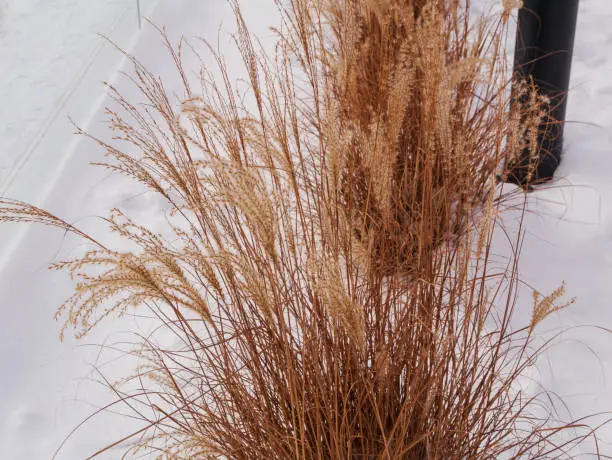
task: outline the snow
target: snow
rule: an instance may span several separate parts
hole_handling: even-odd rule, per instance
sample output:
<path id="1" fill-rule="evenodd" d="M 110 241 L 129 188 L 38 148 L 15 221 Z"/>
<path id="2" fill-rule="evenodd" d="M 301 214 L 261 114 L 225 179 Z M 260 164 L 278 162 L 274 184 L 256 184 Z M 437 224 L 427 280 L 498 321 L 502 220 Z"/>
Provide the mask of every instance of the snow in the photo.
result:
<path id="1" fill-rule="evenodd" d="M 110 78 L 121 64 L 120 56 L 104 36 L 123 48 L 130 49 L 138 27 L 137 7 L 135 2 L 103 2 L 93 5 L 67 0 L 44 2 L 27 1 L 1 4 L 2 23 L 0 27 L 0 80 L 4 104 L 0 109 L 0 120 L 5 121 L 0 128 L 0 195 L 16 197 L 39 206 L 51 190 L 76 144 L 72 121 L 84 126 L 100 109 L 104 95 L 101 81 Z M 0 231 L 0 239 L 4 242 L 0 252 L 0 269 L 7 260 L 23 233 L 23 228 L 2 227 Z M 156 0 L 141 0 L 141 9 L 145 14 L 155 5 Z M 37 89 L 33 98 L 32 87 Z"/>
<path id="2" fill-rule="evenodd" d="M 134 1 L 116 0 L 83 3 L 76 0 L 0 0 L 0 184 L 0 193 L 37 203 L 91 231 L 100 223 L 92 216 L 105 215 L 110 207 L 121 205 L 136 219 L 160 221 L 160 204 L 148 195 L 140 195 L 138 188 L 87 164 L 100 158 L 100 149 L 85 140 L 72 138 L 66 113 L 95 134 L 108 135 L 100 109 L 107 103 L 100 81 L 113 79 L 128 98 L 136 96 L 133 89 L 115 74 L 117 69 L 131 70 L 119 54 L 102 44 L 94 32 L 106 34 L 128 49 L 178 91 L 178 82 L 157 33 L 146 23 L 138 33 Z M 612 59 L 607 51 L 612 45 L 612 4 L 607 0 L 581 0 L 566 133 L 566 153 L 558 174 L 558 183 L 530 194 L 520 270 L 522 280 L 548 294 L 566 280 L 568 295 L 577 299 L 573 306 L 548 318 L 538 329 L 544 336 L 566 330 L 533 370 L 535 391 L 540 384 L 561 397 L 568 411 L 559 415 L 567 420 L 612 409 L 612 334 L 603 329 L 612 329 L 612 180 L 612 79 Z M 136 318 L 107 323 L 84 342 L 58 342 L 59 325 L 51 321 L 54 310 L 70 292 L 71 285 L 64 274 L 46 271 L 47 263 L 80 250 L 80 242 L 48 229 L 36 227 L 0 228 L 0 307 L 4 315 L 0 327 L 0 365 L 3 373 L 0 382 L 0 457 L 10 459 L 50 458 L 69 432 L 96 408 L 112 399 L 105 388 L 90 381 L 99 377 L 89 365 L 98 359 L 98 342 L 128 339 L 127 332 L 143 328 Z M 227 33 L 234 25 L 230 9 L 221 0 L 152 0 L 141 4 L 155 24 L 166 26 L 170 38 L 202 36 L 216 44 L 218 37 L 227 44 Z M 140 425 L 108 413 L 95 418 L 66 443 L 57 458 L 64 459 L 82 458 Z M 247 20 L 261 37 L 266 35 L 265 26 L 273 24 L 274 10 L 271 0 L 243 1 Z M 525 286 L 519 297 L 518 322 L 526 323 L 530 319 L 531 291 Z M 612 425 L 602 429 L 600 451 L 612 454 Z M 129 368 L 119 361 L 103 368 L 116 377 Z M 516 216 L 506 213 L 506 223 L 512 228 Z M 100 458 L 120 458 L 119 449 Z M 584 447 L 580 458 L 589 458 L 590 446 Z"/>
<path id="3" fill-rule="evenodd" d="M 72 0 L 4 0 L 0 5 L 0 75 L 3 92 L 3 102 L 0 114 L 1 119 L 6 121 L 0 128 L 3 154 L 0 158 L 0 185 L 4 188 L 18 165 L 40 141 L 40 136 L 56 117 L 65 117 L 64 105 L 100 50 L 101 39 L 95 32 L 111 36 L 116 30 L 117 25 L 133 11 L 135 3 L 122 0 L 112 0 L 87 4 Z M 138 25 L 135 13 L 130 19 L 132 32 Z"/>
<path id="4" fill-rule="evenodd" d="M 582 0 L 580 5 L 567 118 L 564 159 L 557 173 L 557 183 L 531 195 L 525 225 L 527 231 L 519 268 L 522 279 L 544 293 L 550 293 L 566 279 L 568 297 L 576 297 L 576 304 L 556 314 L 540 327 L 540 332 L 566 330 L 538 365 L 538 379 L 542 386 L 555 392 L 566 406 L 565 420 L 570 420 L 601 412 L 608 412 L 588 421 L 596 423 L 612 418 L 612 300 L 612 166 L 612 62 L 609 51 L 612 41 L 612 32 L 608 26 L 612 18 L 612 4 L 606 0 Z M 599 432 L 601 453 L 612 454 L 612 426 L 608 425 Z M 528 318 L 531 294 L 525 288 L 519 301 L 523 318 Z M 585 448 L 580 457 L 587 458 L 593 452 Z"/>

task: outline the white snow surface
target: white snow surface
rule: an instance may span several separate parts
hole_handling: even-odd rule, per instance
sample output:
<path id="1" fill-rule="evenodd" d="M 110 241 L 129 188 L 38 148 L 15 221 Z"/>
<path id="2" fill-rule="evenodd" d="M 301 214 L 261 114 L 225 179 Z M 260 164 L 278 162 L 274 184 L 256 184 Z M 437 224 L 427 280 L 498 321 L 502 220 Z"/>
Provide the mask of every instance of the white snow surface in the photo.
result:
<path id="1" fill-rule="evenodd" d="M 0 114 L 0 185 L 14 197 L 33 201 L 90 231 L 100 225 L 94 217 L 117 205 L 127 209 L 136 220 L 163 222 L 161 204 L 128 183 L 88 164 L 100 159 L 101 151 L 90 142 L 66 136 L 65 116 L 69 114 L 95 134 L 109 136 L 101 109 L 107 104 L 100 81 L 113 79 L 126 96 L 138 97 L 125 80 L 112 75 L 116 69 L 132 70 L 120 56 L 104 50 L 96 58 L 97 32 L 113 36 L 155 72 L 160 74 L 170 89 L 180 87 L 157 33 L 148 24 L 136 32 L 134 2 L 115 0 L 85 3 L 74 0 L 0 0 L 0 89 L 3 103 Z M 529 195 L 520 273 L 522 279 L 546 295 L 566 279 L 568 296 L 576 296 L 576 304 L 554 315 L 538 328 L 545 335 L 566 330 L 533 370 L 531 387 L 552 390 L 565 404 L 560 417 L 570 421 L 597 412 L 612 411 L 612 332 L 612 290 L 612 60 L 612 3 L 608 0 L 581 0 L 566 131 L 566 152 L 555 184 Z M 104 387 L 89 380 L 99 378 L 91 368 L 100 351 L 94 344 L 128 338 L 122 331 L 138 331 L 142 326 L 135 318 L 106 323 L 84 342 L 58 341 L 59 325 L 51 319 L 56 308 L 70 292 L 71 284 L 63 273 L 48 272 L 47 264 L 81 249 L 82 243 L 46 228 L 26 227 L 20 231 L 0 229 L 0 236 L 11 242 L 0 249 L 0 307 L 3 313 L 0 325 L 0 459 L 49 459 L 70 431 L 93 410 L 114 398 Z M 216 44 L 218 37 L 225 43 L 234 24 L 230 9 L 222 0 L 160 0 L 147 10 L 153 22 L 167 27 L 170 38 L 201 36 Z M 57 459 L 81 459 L 140 425 L 109 413 L 94 418 L 65 443 Z M 261 37 L 276 16 L 272 0 L 244 0 L 247 21 Z M 531 312 L 531 290 L 526 286 L 519 295 L 517 323 L 528 323 Z M 612 456 L 612 425 L 601 429 L 599 451 Z M 574 453 L 577 458 L 593 458 L 593 445 Z M 120 458 L 121 449 L 103 454 L 100 458 Z M 506 223 L 511 228 L 517 216 L 507 212 Z M 127 370 L 116 364 L 114 378 Z M 590 422 L 602 421 L 612 416 L 604 414 Z M 498 253 L 507 250 L 501 242 Z"/>
<path id="2" fill-rule="evenodd" d="M 137 29 L 137 16 L 134 12 L 135 2 L 120 0 L 107 0 L 103 2 L 81 2 L 73 0 L 1 0 L 0 5 L 0 81 L 2 88 L 2 105 L 0 109 L 0 119 L 4 120 L 0 128 L 0 186 L 5 187 L 10 175 L 36 143 L 48 124 L 58 117 L 66 117 L 64 107 L 71 93 L 82 78 L 93 58 L 97 55 L 102 41 L 96 33 L 112 35 L 123 18 L 130 15 L 131 31 Z M 58 150 L 64 146 L 55 146 Z"/>

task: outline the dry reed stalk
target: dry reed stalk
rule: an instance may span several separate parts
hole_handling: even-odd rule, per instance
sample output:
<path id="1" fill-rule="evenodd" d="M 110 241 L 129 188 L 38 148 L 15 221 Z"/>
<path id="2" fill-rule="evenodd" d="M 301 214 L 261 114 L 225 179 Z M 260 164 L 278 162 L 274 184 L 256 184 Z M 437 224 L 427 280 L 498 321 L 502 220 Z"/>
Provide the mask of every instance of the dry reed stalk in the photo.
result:
<path id="1" fill-rule="evenodd" d="M 236 96 L 222 56 L 218 56 L 220 79 L 204 68 L 196 90 L 181 63 L 180 53 L 167 42 L 185 89 L 179 112 L 159 81 L 133 57 L 135 81 L 147 104 L 146 110 L 115 94 L 118 110 L 108 111 L 120 142 L 93 139 L 108 153 L 108 166 L 161 195 L 171 205 L 169 237 L 157 234 L 115 209 L 108 220 L 111 230 L 138 245 L 139 251 L 118 252 L 90 238 L 96 248 L 78 259 L 53 265 L 76 277 L 75 292 L 57 312 L 81 336 L 107 316 L 146 306 L 157 316 L 161 329 L 179 339 L 179 345 L 166 346 L 151 336 L 136 353 L 148 363 L 133 378 L 142 388 L 136 393 L 116 393 L 147 425 L 133 437 L 136 446 L 170 458 L 294 459 L 445 459 L 559 456 L 569 448 L 555 436 L 566 428 L 530 416 L 539 399 L 516 390 L 516 382 L 542 349 L 531 350 L 534 326 L 555 308 L 551 301 L 538 299 L 533 323 L 517 331 L 510 328 L 517 285 L 518 240 L 505 273 L 490 272 L 491 244 L 501 205 L 494 182 L 500 165 L 525 146 L 524 131 L 541 113 L 540 101 L 511 107 L 503 51 L 509 11 L 474 22 L 469 19 L 469 0 L 291 0 L 285 8 L 275 60 L 257 51 L 236 3 L 237 42 L 249 76 L 253 108 Z M 74 227 L 29 205 L 5 199 L 0 202 L 0 220 L 38 221 L 78 233 Z M 139 151 L 128 155 L 121 143 Z"/>

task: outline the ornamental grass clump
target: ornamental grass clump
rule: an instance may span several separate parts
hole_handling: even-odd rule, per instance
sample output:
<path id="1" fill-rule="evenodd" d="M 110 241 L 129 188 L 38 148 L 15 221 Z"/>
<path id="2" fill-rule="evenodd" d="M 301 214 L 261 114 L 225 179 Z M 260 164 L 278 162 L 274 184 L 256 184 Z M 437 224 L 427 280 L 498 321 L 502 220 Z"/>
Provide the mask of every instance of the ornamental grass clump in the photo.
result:
<path id="1" fill-rule="evenodd" d="M 559 436 L 566 427 L 533 415 L 540 406 L 539 396 L 523 392 L 517 382 L 541 351 L 533 345 L 535 325 L 556 308 L 559 292 L 549 302 L 538 295 L 535 319 L 521 329 L 511 328 L 517 284 L 518 236 L 505 270 L 492 269 L 491 246 L 504 201 L 496 182 L 501 166 L 529 144 L 529 127 L 545 108 L 535 93 L 529 104 L 511 104 L 503 41 L 510 19 L 510 7 L 488 17 L 470 18 L 470 0 L 293 0 L 279 5 L 283 19 L 274 56 L 257 48 L 235 2 L 236 40 L 248 77 L 248 96 L 238 95 L 222 56 L 217 55 L 218 69 L 203 68 L 195 82 L 181 62 L 185 44 L 170 49 L 184 90 L 177 102 L 158 78 L 133 57 L 134 77 L 143 101 L 128 101 L 112 88 L 115 104 L 108 112 L 116 140 L 94 139 L 107 153 L 107 167 L 136 181 L 168 202 L 167 229 L 159 234 L 115 208 L 106 221 L 114 233 L 136 245 L 133 251 L 116 250 L 55 216 L 23 203 L 2 199 L 0 220 L 38 221 L 84 236 L 94 248 L 78 258 L 52 265 L 74 276 L 75 292 L 57 312 L 68 328 L 82 337 L 106 317 L 148 308 L 155 320 L 155 329 L 134 352 L 142 362 L 128 382 L 137 383 L 138 390 L 115 389 L 120 401 L 145 423 L 141 430 L 116 442 L 132 441 L 131 448 L 173 458 L 290 459 L 446 459 L 559 456 L 583 439 Z"/>

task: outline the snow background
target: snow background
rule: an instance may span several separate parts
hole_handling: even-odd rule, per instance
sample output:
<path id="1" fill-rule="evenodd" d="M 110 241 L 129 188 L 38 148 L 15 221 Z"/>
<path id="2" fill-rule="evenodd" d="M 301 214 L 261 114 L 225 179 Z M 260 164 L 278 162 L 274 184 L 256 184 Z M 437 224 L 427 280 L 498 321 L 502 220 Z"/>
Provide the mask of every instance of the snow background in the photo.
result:
<path id="1" fill-rule="evenodd" d="M 75 0 L 0 0 L 0 194 L 37 203 L 90 231 L 97 226 L 96 215 L 105 215 L 109 207 L 122 206 L 137 220 L 145 219 L 154 224 L 162 221 L 160 203 L 124 181 L 88 164 L 100 158 L 101 151 L 89 141 L 73 137 L 67 115 L 96 135 L 108 135 L 101 110 L 107 103 L 101 80 L 115 81 L 129 99 L 134 90 L 116 75 L 119 68 L 130 72 L 130 66 L 95 34 L 103 33 L 130 51 L 171 86 L 178 83 L 158 35 L 147 23 L 138 31 L 134 0 L 86 2 Z M 533 371 L 533 385 L 553 390 L 567 405 L 560 416 L 568 420 L 612 409 L 612 334 L 591 326 L 612 329 L 612 156 L 612 60 L 609 51 L 612 46 L 612 3 L 608 0 L 581 0 L 566 131 L 566 153 L 558 174 L 558 184 L 530 194 L 520 273 L 522 279 L 546 295 L 566 279 L 568 295 L 577 297 L 576 304 L 548 319 L 539 329 L 544 334 L 568 329 Z M 97 407 L 113 399 L 94 379 L 98 378 L 90 364 L 97 362 L 100 342 L 125 339 L 127 331 L 142 328 L 136 319 L 107 323 L 84 341 L 58 341 L 59 324 L 52 320 L 53 313 L 70 292 L 71 284 L 64 274 L 46 271 L 49 262 L 78 251 L 81 243 L 45 228 L 7 225 L 0 229 L 0 307 L 4 316 L 0 326 L 0 459 L 49 459 L 70 431 Z M 222 0 L 142 0 L 143 10 L 155 24 L 166 26 L 170 39 L 199 36 L 228 46 L 228 34 L 235 26 L 230 10 Z M 139 425 L 106 413 L 95 418 L 66 442 L 57 459 L 81 459 Z M 269 37 L 267 26 L 274 24 L 275 10 L 271 0 L 243 0 L 247 22 L 260 37 Z M 530 321 L 531 290 L 524 288 L 519 299 L 518 320 Z M 612 454 L 612 426 L 601 431 L 600 452 Z M 117 377 L 128 369 L 117 362 L 104 368 Z M 120 450 L 103 454 L 100 458 L 120 458 Z M 587 445 L 578 456 L 586 459 L 592 456 Z M 510 212 L 506 218 L 510 227 L 514 219 Z"/>

